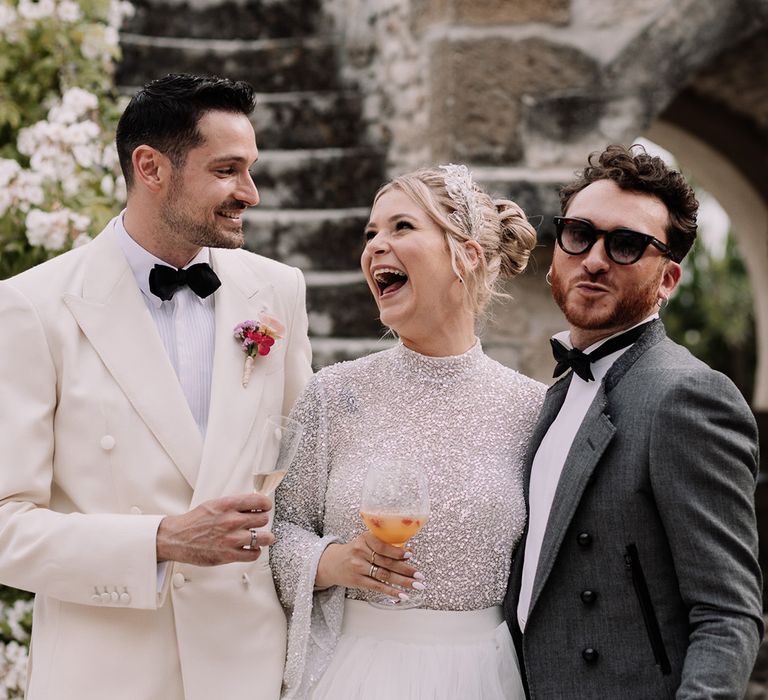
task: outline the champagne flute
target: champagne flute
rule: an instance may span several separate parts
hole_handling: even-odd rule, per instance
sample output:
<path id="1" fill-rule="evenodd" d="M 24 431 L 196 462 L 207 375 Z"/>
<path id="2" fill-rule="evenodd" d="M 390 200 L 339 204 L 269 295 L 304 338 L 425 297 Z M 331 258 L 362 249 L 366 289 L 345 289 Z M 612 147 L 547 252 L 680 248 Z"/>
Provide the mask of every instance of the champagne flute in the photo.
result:
<path id="1" fill-rule="evenodd" d="M 398 547 L 403 547 L 427 522 L 430 509 L 427 476 L 421 465 L 405 460 L 391 459 L 369 465 L 362 490 L 360 514 L 368 530 L 380 540 Z M 409 589 L 407 600 L 381 595 L 369 601 L 372 606 L 388 609 L 402 609 L 418 607 L 423 603 L 421 595 Z"/>
<path id="2" fill-rule="evenodd" d="M 253 472 L 254 490 L 262 493 L 268 496 L 272 495 L 284 477 L 297 452 L 300 440 L 304 430 L 303 424 L 286 416 L 270 415 L 262 426 Z"/>

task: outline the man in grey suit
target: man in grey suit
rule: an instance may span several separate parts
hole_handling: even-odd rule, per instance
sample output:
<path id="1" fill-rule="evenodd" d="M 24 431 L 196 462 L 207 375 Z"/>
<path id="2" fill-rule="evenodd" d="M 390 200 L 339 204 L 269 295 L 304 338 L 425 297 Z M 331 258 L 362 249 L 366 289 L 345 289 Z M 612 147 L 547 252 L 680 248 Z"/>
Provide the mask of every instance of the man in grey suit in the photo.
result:
<path id="1" fill-rule="evenodd" d="M 681 261 L 695 240 L 697 201 L 684 177 L 638 147 L 609 146 L 602 154 L 594 154 L 577 180 L 560 191 L 563 216 L 555 219 L 557 242 L 547 280 L 570 328 L 552 339 L 558 374 L 572 369 L 549 389 L 531 444 L 528 461 L 529 524 L 512 569 L 505 611 L 532 699 L 742 699 L 763 632 L 754 496 L 758 454 L 756 425 L 750 410 L 733 384 L 666 337 L 658 312 L 680 281 Z"/>

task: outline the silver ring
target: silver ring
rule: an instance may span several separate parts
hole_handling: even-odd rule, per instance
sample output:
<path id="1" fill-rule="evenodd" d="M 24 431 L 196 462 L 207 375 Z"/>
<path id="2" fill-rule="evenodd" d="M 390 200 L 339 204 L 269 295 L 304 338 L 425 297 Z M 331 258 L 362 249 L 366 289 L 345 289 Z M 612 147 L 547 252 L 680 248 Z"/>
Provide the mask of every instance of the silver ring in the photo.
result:
<path id="1" fill-rule="evenodd" d="M 258 537 L 259 531 L 255 528 L 250 528 L 249 530 L 251 537 L 250 543 L 247 548 L 252 550 L 258 548 Z"/>
<path id="2" fill-rule="evenodd" d="M 376 574 L 378 571 L 380 567 L 372 564 L 370 569 L 369 572 L 369 577 L 378 580 L 376 576 Z"/>

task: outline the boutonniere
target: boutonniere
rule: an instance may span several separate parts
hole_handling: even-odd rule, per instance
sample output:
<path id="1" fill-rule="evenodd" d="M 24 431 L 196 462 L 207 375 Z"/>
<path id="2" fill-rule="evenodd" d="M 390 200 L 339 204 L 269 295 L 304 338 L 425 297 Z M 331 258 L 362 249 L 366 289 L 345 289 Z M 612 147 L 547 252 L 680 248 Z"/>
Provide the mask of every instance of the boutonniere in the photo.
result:
<path id="1" fill-rule="evenodd" d="M 276 340 L 281 339 L 286 331 L 284 327 L 278 320 L 266 315 L 262 315 L 259 320 L 248 320 L 237 325 L 234 330 L 234 338 L 239 341 L 246 356 L 242 380 L 242 386 L 247 387 L 253 368 L 255 357 L 268 355 Z"/>

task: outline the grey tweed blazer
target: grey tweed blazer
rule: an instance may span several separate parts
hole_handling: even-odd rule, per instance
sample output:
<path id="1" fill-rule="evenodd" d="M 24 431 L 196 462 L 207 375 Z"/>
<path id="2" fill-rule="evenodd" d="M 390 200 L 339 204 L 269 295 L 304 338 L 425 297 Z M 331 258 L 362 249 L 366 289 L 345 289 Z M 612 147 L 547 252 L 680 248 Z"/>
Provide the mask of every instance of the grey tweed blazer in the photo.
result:
<path id="1" fill-rule="evenodd" d="M 525 542 L 518 547 L 505 602 L 505 614 L 517 647 L 530 698 L 535 699 L 742 699 L 762 635 L 761 574 L 758 565 L 754 497 L 758 455 L 756 426 L 751 411 L 733 384 L 666 337 L 662 322 L 657 320 L 608 372 L 571 447 L 560 478 L 542 546 L 525 633 L 522 637 L 516 620 Z M 526 494 L 534 453 L 563 403 L 570 381 L 570 373 L 549 389 L 527 458 Z"/>

